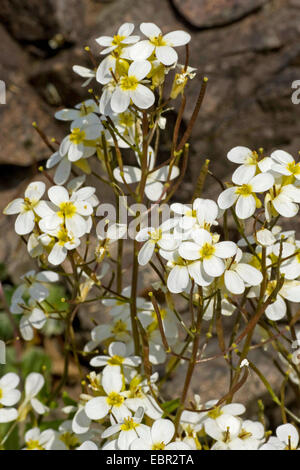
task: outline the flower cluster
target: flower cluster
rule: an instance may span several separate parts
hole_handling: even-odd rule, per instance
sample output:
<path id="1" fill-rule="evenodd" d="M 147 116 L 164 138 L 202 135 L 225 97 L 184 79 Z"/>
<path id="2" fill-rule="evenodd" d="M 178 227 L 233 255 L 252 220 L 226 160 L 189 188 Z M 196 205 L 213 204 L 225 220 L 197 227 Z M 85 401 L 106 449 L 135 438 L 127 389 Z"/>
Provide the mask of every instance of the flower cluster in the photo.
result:
<path id="1" fill-rule="evenodd" d="M 4 448 L 15 428 L 22 433 L 20 448 L 31 450 L 295 450 L 299 443 L 298 427 L 300 420 L 287 392 L 289 386 L 299 399 L 299 311 L 295 306 L 300 300 L 300 244 L 295 225 L 286 226 L 298 213 L 300 201 L 300 164 L 285 150 L 275 150 L 268 155 L 261 149 L 253 151 L 243 146 L 234 147 L 227 154 L 228 161 L 237 165 L 229 183 L 220 181 L 210 169 L 208 160 L 201 164 L 194 194 L 184 200 L 178 193 L 188 165 L 189 139 L 204 97 L 207 79 L 203 78 L 192 116 L 183 133 L 181 126 L 186 104 L 185 87 L 199 72 L 188 64 L 190 35 L 183 31 L 163 33 L 154 23 L 142 23 L 136 35 L 132 23 L 124 23 L 113 36 L 101 36 L 95 40 L 102 48 L 99 61 L 86 49 L 93 61 L 93 69 L 77 66 L 72 69 L 85 80 L 83 86 L 91 85 L 89 98 L 72 108 L 59 109 L 54 116 L 70 128 L 61 142 L 48 140 L 44 132 L 35 126 L 52 153 L 47 161 L 43 181 L 31 181 L 23 196 L 14 200 L 3 210 L 6 215 L 16 215 L 15 228 L 39 268 L 22 275 L 16 289 L 9 277 L 1 292 L 12 331 L 10 339 L 0 339 L 0 423 L 12 425 L 0 429 L 0 448 Z M 250 373 L 257 376 L 280 410 L 284 423 L 271 430 L 263 412 L 263 403 L 259 400 L 259 420 L 242 418 L 247 408 L 235 400 L 236 391 L 246 391 Z M 193 373 L 204 363 L 213 364 L 219 357 L 228 368 L 228 390 L 215 400 L 201 402 L 199 395 L 191 396 Z M 252 358 L 252 349 L 259 349 L 263 359 L 268 347 L 282 381 L 276 391 Z M 59 336 L 56 353 L 64 356 L 62 370 L 52 383 L 47 373 L 48 345 L 55 333 Z M 38 344 L 43 353 L 43 361 L 24 366 L 22 355 Z M 216 201 L 205 198 L 205 182 L 210 178 L 222 187 Z M 76 399 L 68 395 L 70 371 L 81 385 L 81 392 Z M 181 99 L 174 129 L 170 132 L 170 101 Z M 52 318 L 62 327 L 52 331 L 45 342 L 43 336 Z M 182 374 L 170 396 L 164 384 L 174 380 L 175 373 Z M 54 408 L 59 421 L 43 420 Z M 184 65 L 179 65 L 177 46 L 185 55 Z M 168 154 L 165 159 L 160 138 L 163 133 Z M 66 298 L 59 292 L 53 301 L 54 287 L 66 291 Z M 134 219 L 130 223 L 122 217 L 124 211 Z M 16 354 L 12 355 L 12 343 L 16 344 Z M 85 182 L 90 174 L 94 185 Z M 6 349 L 9 364 L 4 365 Z M 23 393 L 17 387 L 24 382 Z"/>

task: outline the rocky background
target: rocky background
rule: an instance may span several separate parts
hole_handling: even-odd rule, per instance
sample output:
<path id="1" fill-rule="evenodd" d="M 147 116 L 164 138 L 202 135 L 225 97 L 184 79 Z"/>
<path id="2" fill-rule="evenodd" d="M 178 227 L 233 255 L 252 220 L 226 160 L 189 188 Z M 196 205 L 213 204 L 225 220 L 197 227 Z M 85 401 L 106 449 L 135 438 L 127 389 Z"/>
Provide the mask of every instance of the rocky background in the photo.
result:
<path id="1" fill-rule="evenodd" d="M 50 152 L 31 127 L 35 120 L 49 137 L 55 137 L 60 140 L 66 129 L 52 117 L 59 106 L 71 106 L 86 97 L 86 90 L 81 87 L 82 80 L 72 72 L 72 64 L 90 65 L 84 46 L 89 45 L 97 56 L 100 50 L 94 40 L 101 35 L 111 35 L 124 22 L 152 21 L 160 25 L 164 32 L 183 28 L 191 33 L 190 64 L 198 68 L 198 74 L 187 90 L 188 103 L 184 117 L 186 123 L 193 109 L 201 78 L 206 75 L 209 79 L 207 93 L 192 137 L 190 162 L 186 178 L 178 196 L 181 201 L 188 202 L 204 159 L 209 158 L 213 169 L 219 177 L 226 179 L 233 169 L 225 157 L 228 150 L 237 145 L 245 145 L 255 149 L 262 147 L 268 152 L 275 148 L 282 148 L 296 155 L 300 148 L 299 122 L 300 107 L 291 102 L 292 82 L 300 79 L 300 0 L 153 0 L 146 2 L 142 0 L 42 0 L 0 0 L 0 79 L 5 81 L 7 89 L 7 105 L 0 105 L 0 212 L 9 201 L 20 194 L 37 172 L 38 165 L 49 156 Z M 0 261 L 7 263 L 12 278 L 17 279 L 27 261 L 24 249 L 13 232 L 13 219 L 0 215 Z M 211 368 L 207 369 L 207 374 L 199 378 L 203 383 L 206 398 L 214 397 L 214 385 L 211 381 Z M 215 364 L 214 379 L 220 389 L 224 388 L 221 363 Z M 206 195 L 215 198 L 219 190 L 211 180 Z M 168 148 L 167 138 L 162 145 L 161 152 Z M 259 388 L 253 378 L 253 392 Z M 199 384 L 195 378 L 195 392 Z"/>

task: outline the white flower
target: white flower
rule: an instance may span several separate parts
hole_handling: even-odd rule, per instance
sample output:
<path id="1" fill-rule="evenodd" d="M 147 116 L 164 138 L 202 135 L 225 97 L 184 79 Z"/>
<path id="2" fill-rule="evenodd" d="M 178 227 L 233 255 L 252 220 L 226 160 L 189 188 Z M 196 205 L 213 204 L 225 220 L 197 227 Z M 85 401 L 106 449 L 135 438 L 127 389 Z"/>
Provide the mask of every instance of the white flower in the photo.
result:
<path id="1" fill-rule="evenodd" d="M 95 71 L 92 70 L 82 66 L 76 65 L 73 66 L 73 71 L 77 74 L 84 78 L 86 78 L 86 80 L 82 85 L 82 87 L 84 87 L 88 85 L 96 75 Z"/>
<path id="2" fill-rule="evenodd" d="M 28 291 L 29 296 L 35 300 L 40 302 L 46 299 L 49 295 L 49 289 L 43 284 L 48 283 L 59 282 L 59 275 L 52 271 L 43 271 L 36 273 L 33 269 L 22 276 L 21 275 L 21 279 L 25 281 L 24 284 Z"/>
<path id="3" fill-rule="evenodd" d="M 209 229 L 211 225 L 217 225 L 216 219 L 218 216 L 219 210 L 217 205 L 213 200 L 207 199 L 198 198 L 193 201 L 192 207 L 179 203 L 173 203 L 171 206 L 171 210 L 176 214 L 180 216 L 179 220 L 178 225 L 182 230 L 187 231 L 193 228 L 204 228 Z"/>
<path id="4" fill-rule="evenodd" d="M 100 344 L 104 341 L 108 339 L 125 342 L 127 344 L 132 342 L 131 321 L 129 313 L 124 319 L 122 315 L 116 316 L 111 320 L 109 324 L 105 324 L 99 325 L 92 329 L 91 334 L 91 340 L 85 346 L 83 350 L 89 352 L 93 350 Z"/>
<path id="5" fill-rule="evenodd" d="M 35 225 L 36 215 L 36 211 L 40 205 L 40 200 L 44 193 L 46 188 L 45 184 L 42 182 L 31 182 L 25 191 L 25 198 L 17 198 L 7 205 L 3 212 L 5 215 L 19 214 L 15 222 L 15 230 L 17 234 L 21 235 L 25 235 L 31 232 Z"/>
<path id="6" fill-rule="evenodd" d="M 279 214 L 283 217 L 289 218 L 293 217 L 298 213 L 299 207 L 296 203 L 300 203 L 300 189 L 296 187 L 292 184 L 283 185 L 279 184 L 275 184 L 273 188 L 270 189 L 270 192 L 266 194 L 264 203 L 265 207 L 265 213 L 267 221 L 270 221 L 273 215 L 276 216 Z"/>
<path id="7" fill-rule="evenodd" d="M 84 442 L 81 445 L 75 449 L 78 450 L 87 450 L 89 451 L 94 450 L 98 450 L 98 448 L 96 444 L 92 441 L 88 440 Z"/>
<path id="8" fill-rule="evenodd" d="M 126 47 L 135 43 L 140 40 L 139 36 L 131 36 L 134 29 L 134 24 L 130 23 L 124 23 L 118 30 L 117 34 L 112 37 L 108 36 L 102 36 L 96 39 L 96 42 L 100 45 L 105 47 L 105 49 L 101 51 L 101 55 L 110 53 L 119 47 Z"/>
<path id="9" fill-rule="evenodd" d="M 114 424 L 106 429 L 102 434 L 101 438 L 106 438 L 111 436 L 117 433 L 119 433 L 117 440 L 117 445 L 118 449 L 123 450 L 129 450 L 131 443 L 139 437 L 141 438 L 146 435 L 149 428 L 145 425 L 141 423 L 143 416 L 144 412 L 142 408 L 139 408 L 133 417 L 124 418 L 121 422 Z"/>
<path id="10" fill-rule="evenodd" d="M 195 263 L 189 263 L 180 256 L 177 251 L 171 252 L 160 250 L 160 253 L 162 257 L 168 260 L 167 266 L 170 270 L 168 277 L 167 284 L 168 290 L 173 293 L 180 293 L 188 289 L 190 283 L 189 272 L 190 274 L 189 268 Z M 213 280 L 207 277 L 207 281 L 208 283 Z"/>
<path id="11" fill-rule="evenodd" d="M 178 167 L 172 165 L 172 168 L 168 165 L 162 167 L 157 170 L 154 170 L 155 158 L 153 149 L 149 145 L 147 156 L 147 165 L 149 172 L 146 179 L 145 190 L 145 194 L 150 201 L 158 201 L 162 196 L 164 189 L 164 182 L 177 178 L 180 172 Z M 142 171 L 140 167 L 128 166 L 124 165 L 122 174 L 120 167 L 115 168 L 113 174 L 118 182 L 130 184 L 140 182 L 142 175 Z M 140 165 L 140 160 L 138 156 L 138 162 Z"/>
<path id="12" fill-rule="evenodd" d="M 235 184 L 240 185 L 247 183 L 250 179 L 254 177 L 257 171 L 265 172 L 271 168 L 272 162 L 270 158 L 264 158 L 259 161 L 259 157 L 257 152 L 253 151 L 246 147 L 241 146 L 237 146 L 230 150 L 227 155 L 228 160 L 241 165 L 235 170 L 232 176 L 232 180 Z"/>
<path id="13" fill-rule="evenodd" d="M 259 285 L 262 281 L 263 277 L 260 271 L 254 267 L 247 263 L 240 262 L 242 258 L 242 251 L 238 248 L 236 256 L 233 262 L 228 262 L 229 266 L 225 271 L 224 276 L 224 280 L 226 288 L 231 292 L 236 295 L 242 294 L 244 292 L 247 285 L 255 286 Z"/>
<path id="14" fill-rule="evenodd" d="M 39 428 L 36 427 L 26 432 L 25 436 L 26 450 L 48 450 L 53 449 L 53 444 L 55 440 L 55 432 L 51 429 L 40 432 Z"/>
<path id="15" fill-rule="evenodd" d="M 155 97 L 152 91 L 147 87 L 141 83 L 151 70 L 151 64 L 147 61 L 135 61 L 130 65 L 127 75 L 122 75 L 119 80 L 116 88 L 111 97 L 111 107 L 114 113 L 121 113 L 126 111 L 131 102 L 141 109 L 146 109 L 152 106 L 155 100 Z"/>
<path id="16" fill-rule="evenodd" d="M 133 60 L 143 60 L 148 58 L 155 52 L 157 58 L 163 65 L 169 66 L 177 62 L 178 58 L 177 52 L 172 48 L 185 45 L 190 42 L 191 36 L 184 31 L 179 30 L 163 35 L 159 27 L 152 23 L 142 23 L 139 28 L 143 34 L 149 38 L 147 40 L 143 40 L 131 47 L 130 51 L 130 55 Z"/>
<path id="17" fill-rule="evenodd" d="M 269 305 L 268 306 L 265 311 L 266 317 L 272 321 L 278 321 L 282 319 L 285 315 L 287 310 L 285 299 L 290 302 L 294 302 L 296 303 L 300 302 L 300 281 L 285 281 L 282 287 L 277 295 L 276 300 Z M 277 281 L 273 280 L 268 281 L 265 294 L 264 299 L 265 300 L 271 295 L 276 286 Z M 259 292 L 257 287 L 252 287 L 248 294 L 249 298 L 259 296 Z"/>
<path id="18" fill-rule="evenodd" d="M 299 435 L 297 429 L 291 424 L 288 423 L 278 426 L 276 430 L 276 436 L 278 437 L 271 436 L 266 444 L 263 445 L 259 450 L 297 450 L 299 442 Z"/>
<path id="19" fill-rule="evenodd" d="M 169 219 L 161 224 L 157 229 L 150 227 L 146 227 L 141 229 L 136 236 L 136 240 L 140 242 L 146 241 L 145 242 L 138 255 L 138 260 L 139 264 L 143 266 L 147 264 L 151 259 L 153 255 L 156 245 L 160 248 L 167 250 L 171 250 L 176 242 L 170 232 L 170 230 L 176 226 L 179 220 L 173 219 Z"/>
<path id="20" fill-rule="evenodd" d="M 71 125 L 71 134 L 67 135 L 62 141 L 58 152 L 61 159 L 67 155 L 69 162 L 75 162 L 83 158 L 87 158 L 91 156 L 95 153 L 96 149 L 94 141 L 98 139 L 101 135 L 101 133 L 104 129 L 98 116 L 92 113 L 83 118 L 79 118 L 73 121 Z M 57 155 L 55 159 L 59 159 Z"/>
<path id="21" fill-rule="evenodd" d="M 60 110 L 55 113 L 55 118 L 59 120 L 66 121 L 72 121 L 76 120 L 77 124 L 83 123 L 87 115 L 94 114 L 98 112 L 98 104 L 92 99 L 90 99 L 76 105 L 74 109 L 64 109 Z"/>
<path id="22" fill-rule="evenodd" d="M 272 165 L 272 170 L 282 175 L 289 176 L 294 176 L 298 180 L 300 180 L 300 164 L 295 162 L 294 158 L 288 153 L 282 150 L 276 150 L 270 155 L 274 163 Z"/>
<path id="23" fill-rule="evenodd" d="M 103 373 L 107 372 L 110 368 L 114 368 L 118 367 L 119 370 L 124 367 L 136 368 L 141 362 L 141 358 L 137 356 L 131 356 L 127 357 L 126 350 L 126 344 L 119 342 L 113 342 L 109 345 L 108 350 L 109 356 L 96 356 L 90 361 L 90 365 L 94 367 L 104 367 Z"/>
<path id="24" fill-rule="evenodd" d="M 48 191 L 49 198 L 52 204 L 46 204 L 41 207 L 39 211 L 39 215 L 43 219 L 38 223 L 42 231 L 51 234 L 50 231 L 58 229 L 61 225 L 65 224 L 66 230 L 75 237 L 80 237 L 87 233 L 88 227 L 86 217 L 90 216 L 93 212 L 93 208 L 88 200 L 94 193 L 95 189 L 90 187 L 82 188 L 75 192 L 74 192 L 70 198 L 68 191 L 64 187 L 58 186 L 52 186 Z"/>
<path id="25" fill-rule="evenodd" d="M 47 319 L 42 309 L 38 305 L 34 299 L 24 300 L 26 299 L 27 291 L 26 286 L 22 283 L 15 291 L 12 297 L 10 309 L 11 313 L 16 314 L 23 314 L 19 324 L 20 331 L 23 338 L 27 341 L 33 340 L 34 335 L 34 328 L 41 329 L 44 325 Z"/>
<path id="26" fill-rule="evenodd" d="M 103 418 L 110 413 L 119 421 L 131 415 L 130 411 L 126 405 L 125 400 L 126 392 L 122 392 L 123 384 L 123 378 L 119 371 L 115 371 L 114 369 L 110 368 L 106 373 L 102 375 L 101 384 L 107 396 L 99 396 L 91 399 L 86 403 L 85 408 L 86 415 L 93 420 L 98 420 Z"/>
<path id="27" fill-rule="evenodd" d="M 261 205 L 260 201 L 256 197 L 255 193 L 265 192 L 273 186 L 274 182 L 273 176 L 269 173 L 262 173 L 250 178 L 245 178 L 246 183 L 231 187 L 225 190 L 219 195 L 218 204 L 221 209 L 228 209 L 236 203 L 235 211 L 237 216 L 241 219 L 246 219 L 250 217 L 254 214 L 256 207 Z"/>
<path id="28" fill-rule="evenodd" d="M 224 259 L 233 257 L 236 253 L 237 247 L 235 243 L 227 241 L 216 243 L 214 243 L 212 235 L 206 229 L 197 229 L 192 234 L 193 242 L 187 241 L 182 243 L 179 248 L 179 255 L 184 259 L 190 261 L 196 261 L 193 265 L 192 272 L 190 266 L 188 271 L 198 285 L 206 286 L 210 283 L 212 278 L 222 275 L 225 269 Z"/>
<path id="29" fill-rule="evenodd" d="M 135 439 L 131 444 L 130 447 L 131 450 L 190 450 L 190 447 L 186 444 L 180 441 L 170 442 L 173 438 L 175 431 L 175 426 L 170 420 L 166 419 L 159 419 L 155 421 L 150 429 L 145 430 L 145 433 L 142 438 Z"/>
<path id="30" fill-rule="evenodd" d="M 32 407 L 34 411 L 40 415 L 42 415 L 49 411 L 49 408 L 42 404 L 40 400 L 36 398 L 36 397 L 45 384 L 45 379 L 40 373 L 32 372 L 26 377 L 25 386 L 25 397 L 24 401 L 21 405 L 20 410 L 20 415 L 24 409 L 28 408 L 28 404 Z"/>
<path id="31" fill-rule="evenodd" d="M 136 374 L 130 382 L 129 386 L 129 390 L 127 393 L 126 406 L 131 410 L 136 413 L 139 408 L 144 408 L 144 413 L 149 417 L 154 420 L 161 418 L 163 411 L 159 406 L 153 397 L 150 392 L 150 388 L 147 379 L 143 380 L 140 375 Z M 151 388 L 157 393 L 156 381 L 158 380 L 158 374 L 154 373 L 150 378 Z"/>
<path id="32" fill-rule="evenodd" d="M 264 438 L 264 427 L 261 422 L 256 422 L 248 420 L 241 422 L 241 428 L 239 432 L 238 436 L 232 439 L 229 444 L 229 450 L 257 450 L 262 443 Z"/>
<path id="33" fill-rule="evenodd" d="M 16 420 L 18 416 L 18 411 L 13 407 L 19 400 L 22 394 L 16 388 L 18 385 L 20 380 L 16 373 L 7 373 L 1 377 L 0 382 L 0 423 L 5 423 L 10 422 Z"/>

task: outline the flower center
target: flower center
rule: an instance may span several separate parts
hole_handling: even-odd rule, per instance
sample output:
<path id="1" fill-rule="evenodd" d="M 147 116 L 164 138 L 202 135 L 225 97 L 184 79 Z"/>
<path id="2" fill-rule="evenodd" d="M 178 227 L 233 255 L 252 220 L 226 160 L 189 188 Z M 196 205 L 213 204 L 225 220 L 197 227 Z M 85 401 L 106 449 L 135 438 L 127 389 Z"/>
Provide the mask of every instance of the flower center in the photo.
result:
<path id="1" fill-rule="evenodd" d="M 215 419 L 222 415 L 222 411 L 221 411 L 220 407 L 217 407 L 207 413 L 207 416 L 213 419 Z"/>
<path id="2" fill-rule="evenodd" d="M 127 327 L 126 323 L 121 320 L 118 320 L 114 325 L 113 329 L 111 330 L 113 334 L 123 333 L 127 331 Z"/>
<path id="3" fill-rule="evenodd" d="M 63 245 L 62 246 L 69 241 L 68 231 L 63 227 L 59 230 L 59 231 L 57 235 L 56 235 L 59 241 L 59 245 Z"/>
<path id="4" fill-rule="evenodd" d="M 115 392 L 111 392 L 107 397 L 107 402 L 109 406 L 114 407 L 119 407 L 123 404 L 124 400 L 124 397 Z"/>
<path id="5" fill-rule="evenodd" d="M 252 435 L 252 433 L 247 431 L 244 429 L 242 429 L 238 437 L 243 440 L 244 439 L 250 438 Z"/>
<path id="6" fill-rule="evenodd" d="M 286 167 L 286 169 L 292 173 L 294 175 L 299 175 L 300 173 L 300 165 L 295 163 L 296 162 L 290 162 Z"/>
<path id="7" fill-rule="evenodd" d="M 119 124 L 124 127 L 128 128 L 133 126 L 135 122 L 132 114 L 127 112 L 128 113 L 124 112 L 119 115 Z"/>
<path id="8" fill-rule="evenodd" d="M 124 91 L 132 91 L 136 89 L 139 83 L 139 80 L 134 76 L 125 76 L 120 79 L 120 88 Z"/>
<path id="9" fill-rule="evenodd" d="M 85 132 L 79 128 L 74 128 L 69 138 L 71 142 L 77 145 L 78 145 L 84 142 L 85 136 Z"/>
<path id="10" fill-rule="evenodd" d="M 112 43 L 112 45 L 116 45 L 116 46 L 120 45 L 120 43 L 124 40 L 126 36 L 116 35 L 114 35 Z"/>
<path id="11" fill-rule="evenodd" d="M 188 210 L 190 211 L 186 211 L 185 216 L 192 217 L 194 217 L 194 219 L 197 215 L 197 211 L 195 210 Z"/>
<path id="12" fill-rule="evenodd" d="M 247 184 L 243 184 L 243 185 L 237 188 L 236 189 L 235 193 L 244 197 L 247 197 L 251 195 L 253 191 L 251 185 Z"/>
<path id="13" fill-rule="evenodd" d="M 25 212 L 33 210 L 36 205 L 37 205 L 39 201 L 37 200 L 30 199 L 25 197 L 24 199 L 23 208 L 22 208 L 24 213 Z"/>
<path id="14" fill-rule="evenodd" d="M 123 431 L 129 431 L 133 430 L 140 425 L 134 421 L 131 417 L 124 419 L 124 423 L 121 425 L 120 429 Z"/>
<path id="15" fill-rule="evenodd" d="M 167 44 L 167 43 L 164 39 L 161 33 L 159 36 L 152 37 L 149 39 L 151 43 L 157 47 L 164 46 L 168 45 Z"/>
<path id="16" fill-rule="evenodd" d="M 82 116 L 82 117 L 87 115 L 93 112 L 94 110 L 93 106 L 87 106 L 84 104 L 83 103 L 80 107 L 79 112 L 80 110 L 80 116 Z M 80 131 L 83 132 L 85 131 Z"/>
<path id="17" fill-rule="evenodd" d="M 59 205 L 60 210 L 58 213 L 59 217 L 66 218 L 72 218 L 76 213 L 76 209 L 75 205 L 71 202 L 64 202 Z"/>
<path id="18" fill-rule="evenodd" d="M 163 450 L 165 449 L 165 445 L 164 442 L 159 442 L 161 443 L 157 443 L 153 444 L 152 449 L 153 450 Z"/>
<path id="19" fill-rule="evenodd" d="M 124 362 L 124 358 L 120 356 L 116 355 L 112 356 L 107 362 L 107 364 L 114 366 L 119 365 L 120 365 Z"/>
<path id="20" fill-rule="evenodd" d="M 80 441 L 78 439 L 73 433 L 69 432 L 66 432 L 60 436 L 59 439 L 65 444 L 68 449 L 72 450 L 76 448 L 76 447 L 80 445 Z"/>
<path id="21" fill-rule="evenodd" d="M 156 229 L 158 230 L 155 230 L 147 233 L 149 234 L 151 239 L 153 242 L 157 242 L 161 239 L 162 233 L 161 229 Z"/>
<path id="22" fill-rule="evenodd" d="M 30 440 L 27 442 L 27 446 L 26 446 L 28 450 L 45 450 L 43 446 L 41 446 L 38 440 Z"/>
<path id="23" fill-rule="evenodd" d="M 215 247 L 212 245 L 208 243 L 205 243 L 200 250 L 200 257 L 203 259 L 208 259 L 212 257 L 214 255 L 215 251 Z"/>

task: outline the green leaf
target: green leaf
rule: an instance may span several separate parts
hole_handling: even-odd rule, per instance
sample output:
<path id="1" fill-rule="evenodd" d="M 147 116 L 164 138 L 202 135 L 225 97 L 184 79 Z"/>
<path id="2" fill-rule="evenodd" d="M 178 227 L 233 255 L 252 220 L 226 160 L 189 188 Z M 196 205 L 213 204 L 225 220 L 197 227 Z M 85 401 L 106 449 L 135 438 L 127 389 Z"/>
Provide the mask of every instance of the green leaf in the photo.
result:
<path id="1" fill-rule="evenodd" d="M 4 449 L 7 450 L 18 450 L 20 447 L 18 426 L 16 426 L 10 434 L 6 441 L 4 445 Z M 7 423 L 3 424 L 0 424 L 0 441 L 6 434 L 11 427 L 13 423 Z"/>
<path id="2" fill-rule="evenodd" d="M 177 398 L 164 403 L 161 405 L 162 409 L 166 412 L 163 414 L 170 414 L 175 411 L 178 407 L 180 402 L 179 398 Z"/>
<path id="3" fill-rule="evenodd" d="M 46 385 L 43 389 L 42 395 L 47 395 L 46 390 L 50 388 L 49 386 L 49 382 L 51 371 L 51 361 L 49 357 L 42 348 L 33 347 L 26 351 L 23 355 L 21 363 L 21 368 L 24 379 L 32 372 L 38 372 L 43 374 L 46 380 Z"/>

